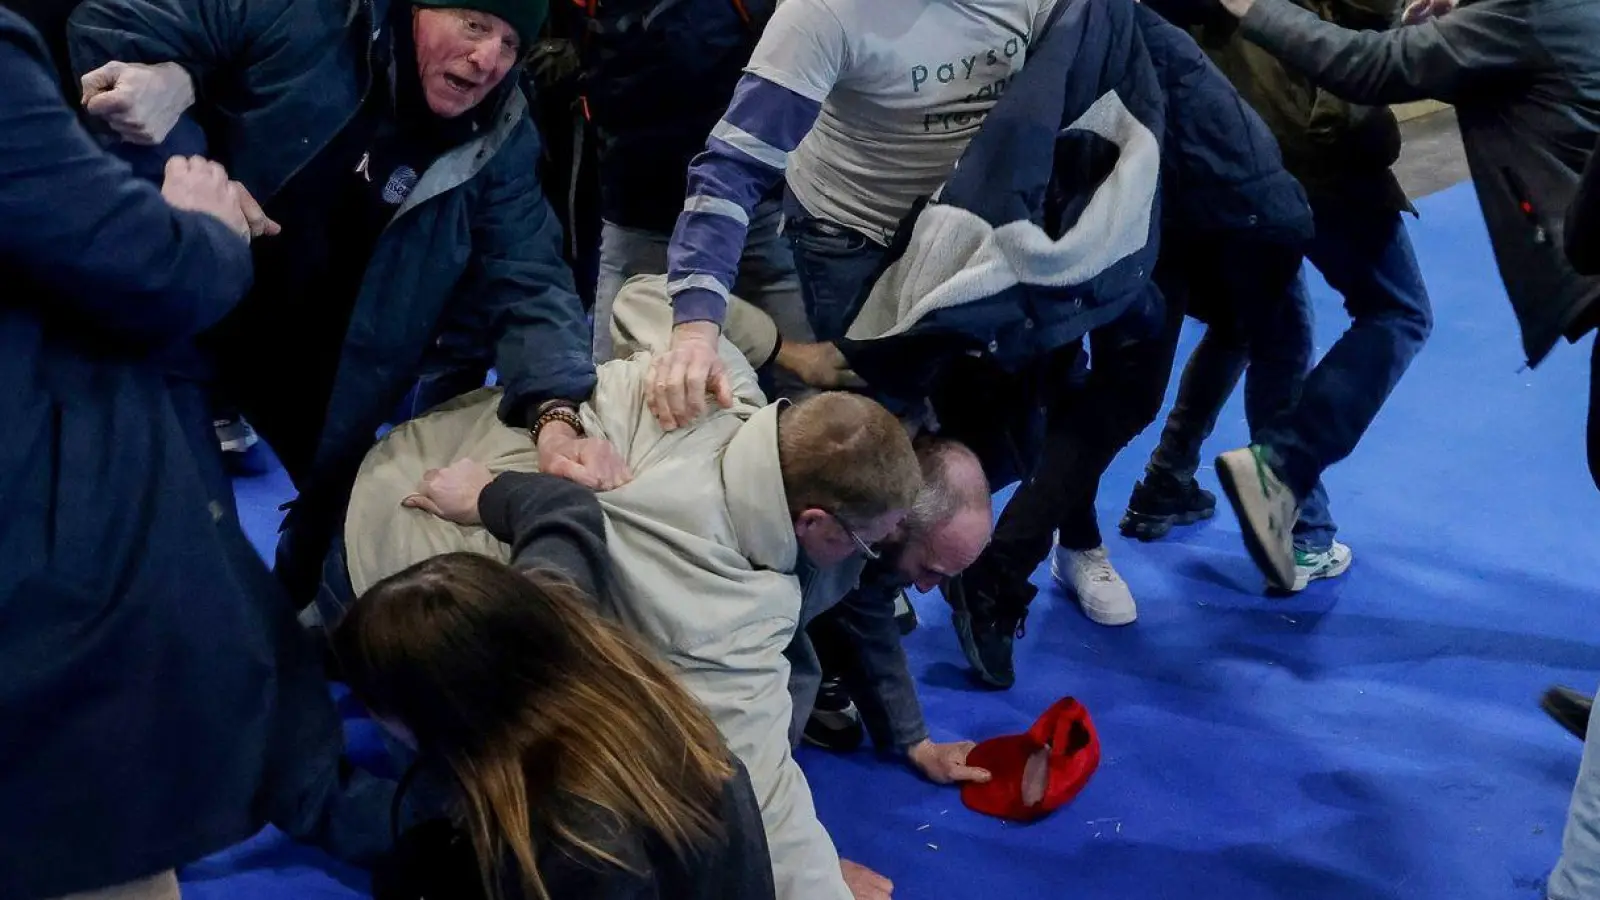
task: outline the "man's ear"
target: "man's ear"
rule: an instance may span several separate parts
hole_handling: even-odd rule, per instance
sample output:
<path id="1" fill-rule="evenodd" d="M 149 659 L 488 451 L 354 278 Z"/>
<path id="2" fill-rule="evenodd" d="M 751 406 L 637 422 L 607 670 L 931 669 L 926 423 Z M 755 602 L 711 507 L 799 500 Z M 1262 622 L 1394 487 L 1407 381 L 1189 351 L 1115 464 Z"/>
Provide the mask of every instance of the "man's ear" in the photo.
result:
<path id="1" fill-rule="evenodd" d="M 806 508 L 795 517 L 795 530 L 797 534 L 805 534 L 830 517 L 828 513 L 818 508 Z"/>

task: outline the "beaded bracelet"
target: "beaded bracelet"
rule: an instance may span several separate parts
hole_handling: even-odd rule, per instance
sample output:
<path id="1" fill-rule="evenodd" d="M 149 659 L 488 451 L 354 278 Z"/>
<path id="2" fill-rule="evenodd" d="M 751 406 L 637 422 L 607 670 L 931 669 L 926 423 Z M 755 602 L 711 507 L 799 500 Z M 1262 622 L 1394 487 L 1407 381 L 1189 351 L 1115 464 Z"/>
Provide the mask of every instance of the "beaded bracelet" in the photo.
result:
<path id="1" fill-rule="evenodd" d="M 579 417 L 573 407 L 565 405 L 553 406 L 542 413 L 535 421 L 530 431 L 533 442 L 537 444 L 540 434 L 545 427 L 553 422 L 561 422 L 570 426 L 580 438 L 585 437 L 585 430 Z"/>

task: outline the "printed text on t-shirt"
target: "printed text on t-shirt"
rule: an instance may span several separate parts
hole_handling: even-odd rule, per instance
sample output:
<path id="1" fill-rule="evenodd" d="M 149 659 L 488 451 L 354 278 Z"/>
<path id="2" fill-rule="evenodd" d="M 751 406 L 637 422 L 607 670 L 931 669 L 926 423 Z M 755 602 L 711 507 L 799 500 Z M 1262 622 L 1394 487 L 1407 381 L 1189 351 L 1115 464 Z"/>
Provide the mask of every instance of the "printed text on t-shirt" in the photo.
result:
<path id="1" fill-rule="evenodd" d="M 920 93 L 929 82 L 945 85 L 960 81 L 969 82 L 992 76 L 995 68 L 1002 69 L 999 77 L 982 85 L 953 105 L 958 107 L 988 101 L 990 105 L 1001 95 L 1014 76 L 1016 60 L 1027 49 L 1027 35 L 1014 35 L 1001 46 L 954 61 L 931 66 L 918 63 L 910 69 L 909 77 L 913 93 Z M 947 131 L 966 127 L 985 117 L 988 109 L 958 108 L 944 111 L 931 111 L 924 115 L 924 133 L 938 130 Z"/>

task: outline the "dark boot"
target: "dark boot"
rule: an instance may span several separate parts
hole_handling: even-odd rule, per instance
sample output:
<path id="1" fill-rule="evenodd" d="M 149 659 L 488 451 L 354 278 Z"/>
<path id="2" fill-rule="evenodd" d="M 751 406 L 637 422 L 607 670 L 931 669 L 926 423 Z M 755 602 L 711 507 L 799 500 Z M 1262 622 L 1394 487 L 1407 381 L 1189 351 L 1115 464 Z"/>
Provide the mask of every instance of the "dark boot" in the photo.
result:
<path id="1" fill-rule="evenodd" d="M 834 752 L 850 752 L 860 747 L 864 739 L 864 730 L 859 711 L 838 678 L 829 678 L 822 682 L 811 714 L 803 731 L 803 742 Z"/>
<path id="2" fill-rule="evenodd" d="M 1562 686 L 1549 688 L 1541 700 L 1541 707 L 1548 715 L 1569 732 L 1581 740 L 1585 739 L 1588 728 L 1593 698 L 1570 688 Z"/>
<path id="3" fill-rule="evenodd" d="M 1003 604 L 974 588 L 964 575 L 949 579 L 944 588 L 944 596 L 952 608 L 952 623 L 959 643 L 970 665 L 973 678 L 983 686 L 1002 690 L 1011 688 L 1015 681 L 1013 658 L 1013 641 L 1025 635 L 1026 604 Z"/>

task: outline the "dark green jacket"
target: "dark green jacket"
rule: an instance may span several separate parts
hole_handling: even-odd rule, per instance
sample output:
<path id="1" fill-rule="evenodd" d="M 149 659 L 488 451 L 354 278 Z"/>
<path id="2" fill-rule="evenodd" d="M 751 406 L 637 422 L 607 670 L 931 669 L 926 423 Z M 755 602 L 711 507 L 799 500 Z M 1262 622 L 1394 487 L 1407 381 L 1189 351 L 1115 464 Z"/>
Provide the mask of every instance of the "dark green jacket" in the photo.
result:
<path id="1" fill-rule="evenodd" d="M 1285 67 L 1281 61 L 1241 35 L 1237 18 L 1206 4 L 1203 11 L 1190 4 L 1158 0 L 1153 8 L 1187 29 L 1210 58 L 1266 123 L 1281 146 L 1286 168 L 1302 183 L 1313 203 L 1347 203 L 1374 204 L 1399 211 L 1410 211 L 1411 205 L 1390 168 L 1399 157 L 1401 140 L 1397 121 L 1388 107 L 1354 105 L 1315 85 L 1308 77 Z M 1295 0 L 1321 18 L 1350 28 L 1380 30 L 1388 28 L 1395 18 L 1394 0 Z"/>

